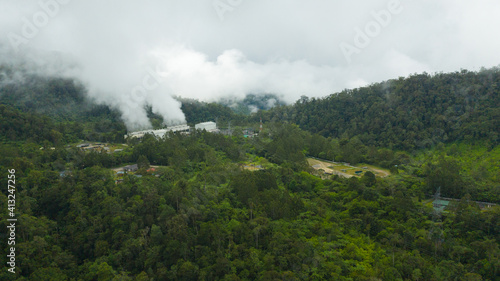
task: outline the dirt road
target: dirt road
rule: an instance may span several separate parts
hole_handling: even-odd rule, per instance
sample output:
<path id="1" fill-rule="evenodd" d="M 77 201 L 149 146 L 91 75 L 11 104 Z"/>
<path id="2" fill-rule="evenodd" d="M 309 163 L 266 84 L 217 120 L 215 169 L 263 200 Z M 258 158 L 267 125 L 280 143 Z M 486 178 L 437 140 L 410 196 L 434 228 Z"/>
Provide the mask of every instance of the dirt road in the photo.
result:
<path id="1" fill-rule="evenodd" d="M 360 164 L 361 167 L 352 166 L 345 163 L 331 162 L 321 160 L 313 158 L 308 158 L 307 160 L 310 166 L 317 170 L 321 169 L 327 173 L 334 174 L 345 177 L 349 178 L 355 176 L 353 171 L 360 170 L 365 171 L 369 171 L 373 172 L 376 176 L 381 177 L 386 177 L 390 175 L 390 173 L 374 166 L 365 164 Z"/>
<path id="2" fill-rule="evenodd" d="M 350 175 L 346 173 L 329 168 L 329 167 L 333 165 L 332 163 L 324 162 L 316 159 L 310 158 L 307 159 L 307 160 L 310 166 L 317 170 L 321 169 L 325 171 L 327 173 L 334 174 L 348 178 L 353 177 L 353 175 Z"/>

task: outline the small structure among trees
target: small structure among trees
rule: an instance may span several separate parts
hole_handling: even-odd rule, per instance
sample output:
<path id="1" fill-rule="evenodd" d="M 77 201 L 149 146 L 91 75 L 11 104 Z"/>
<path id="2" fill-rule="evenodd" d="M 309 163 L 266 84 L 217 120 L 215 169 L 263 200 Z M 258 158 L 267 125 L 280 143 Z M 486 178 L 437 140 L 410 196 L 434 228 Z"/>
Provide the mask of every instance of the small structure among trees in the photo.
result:
<path id="1" fill-rule="evenodd" d="M 138 166 L 137 164 L 133 164 L 133 165 L 124 166 L 123 169 L 126 172 L 134 172 L 138 170 Z"/>

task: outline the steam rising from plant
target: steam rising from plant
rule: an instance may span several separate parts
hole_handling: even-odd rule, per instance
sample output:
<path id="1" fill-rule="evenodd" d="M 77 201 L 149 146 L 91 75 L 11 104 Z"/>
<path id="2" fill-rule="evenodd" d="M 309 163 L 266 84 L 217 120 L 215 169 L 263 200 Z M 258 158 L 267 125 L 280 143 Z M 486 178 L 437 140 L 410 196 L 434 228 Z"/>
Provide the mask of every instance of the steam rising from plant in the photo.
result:
<path id="1" fill-rule="evenodd" d="M 178 96 L 206 101 L 216 101 L 223 98 L 242 99 L 249 93 L 274 93 L 287 102 L 292 102 L 301 95 L 329 95 L 334 87 L 331 77 L 335 75 L 336 69 L 329 67 L 316 67 L 304 61 L 291 62 L 282 60 L 260 64 L 247 59 L 242 52 L 234 49 L 224 52 L 211 62 L 206 55 L 181 45 L 165 45 L 135 56 L 128 56 L 120 53 L 106 56 L 106 59 L 100 59 L 99 50 L 86 58 L 72 63 L 66 53 L 55 53 L 47 54 L 26 49 L 23 55 L 9 61 L 27 66 L 27 71 L 41 75 L 71 77 L 83 82 L 88 90 L 88 95 L 97 101 L 119 109 L 129 131 L 151 127 L 145 108 L 149 104 L 154 112 L 163 116 L 167 124 L 184 123 L 185 119 L 180 108 L 181 104 L 172 96 Z M 2 57 L 13 57 L 6 54 Z"/>
<path id="2" fill-rule="evenodd" d="M 498 51 L 500 40 L 487 32 L 476 32 L 474 26 L 498 26 L 499 20 L 495 13 L 500 4 L 490 0 L 490 9 L 477 11 L 481 5 L 467 1 L 444 1 L 440 4 L 403 1 L 404 11 L 389 24 L 380 35 L 371 39 L 371 44 L 347 64 L 338 46 L 342 42 L 351 40 L 356 27 L 365 25 L 372 20 L 371 14 L 387 7 L 387 0 L 369 1 L 353 4 L 334 1 L 320 1 L 317 6 L 298 1 L 245 1 L 230 13 L 225 14 L 222 22 L 210 2 L 150 0 L 147 4 L 130 0 L 96 1 L 41 0 L 37 1 L 1 1 L 0 9 L 0 62 L 23 65 L 24 73 L 32 72 L 44 75 L 71 77 L 83 82 L 89 95 L 99 102 L 119 109 L 129 130 L 151 127 L 144 107 L 149 104 L 155 113 L 162 115 L 167 123 L 178 123 L 186 121 L 175 96 L 209 101 L 242 99 L 248 94 L 270 93 L 289 103 L 298 100 L 302 95 L 321 97 L 341 90 L 423 71 L 453 71 L 463 67 L 488 67 L 499 63 Z M 471 49 L 481 55 L 472 56 Z M 16 79 L 22 81 L 22 75 L 18 75 Z"/>

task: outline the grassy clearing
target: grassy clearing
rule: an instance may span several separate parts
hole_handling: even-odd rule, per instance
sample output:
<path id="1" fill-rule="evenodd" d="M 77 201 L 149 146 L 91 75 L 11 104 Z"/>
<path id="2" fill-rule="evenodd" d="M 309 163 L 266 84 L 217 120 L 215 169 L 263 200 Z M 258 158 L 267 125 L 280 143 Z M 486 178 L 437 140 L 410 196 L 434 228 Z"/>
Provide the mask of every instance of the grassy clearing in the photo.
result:
<path id="1" fill-rule="evenodd" d="M 381 168 L 376 166 L 365 164 L 360 164 L 355 166 L 351 165 L 347 165 L 342 163 L 325 161 L 312 158 L 308 158 L 307 160 L 310 166 L 317 170 L 322 169 L 325 173 L 335 174 L 347 177 L 351 177 L 353 176 L 360 177 L 367 171 L 373 172 L 376 176 L 381 177 L 385 177 L 390 175 L 390 172 L 386 169 Z M 363 171 L 363 173 L 358 174 L 354 173 L 357 171 Z"/>
<path id="2" fill-rule="evenodd" d="M 368 164 L 361 163 L 356 166 L 362 168 L 366 167 L 369 169 L 361 169 L 364 170 L 369 170 L 373 172 L 376 176 L 385 177 L 391 175 L 390 171 L 387 169 L 372 165 Z"/>

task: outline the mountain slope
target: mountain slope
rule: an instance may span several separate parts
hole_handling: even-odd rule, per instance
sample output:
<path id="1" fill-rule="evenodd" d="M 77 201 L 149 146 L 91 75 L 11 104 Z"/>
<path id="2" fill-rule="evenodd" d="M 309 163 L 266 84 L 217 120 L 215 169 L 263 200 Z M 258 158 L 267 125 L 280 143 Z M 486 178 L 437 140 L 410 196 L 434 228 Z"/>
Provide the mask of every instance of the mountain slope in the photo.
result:
<path id="1" fill-rule="evenodd" d="M 388 81 L 357 89 L 344 91 L 324 98 L 303 98 L 291 106 L 275 108 L 269 111 L 267 118 L 276 120 L 289 121 L 297 124 L 303 129 L 326 136 L 348 139 L 357 136 L 366 145 L 371 145 L 409 150 L 431 146 L 440 142 L 449 142 L 457 140 L 470 140 L 487 139 L 493 146 L 499 142 L 500 114 L 500 69 L 496 68 L 477 72 L 463 71 L 454 73 L 430 75 L 426 73 Z"/>

